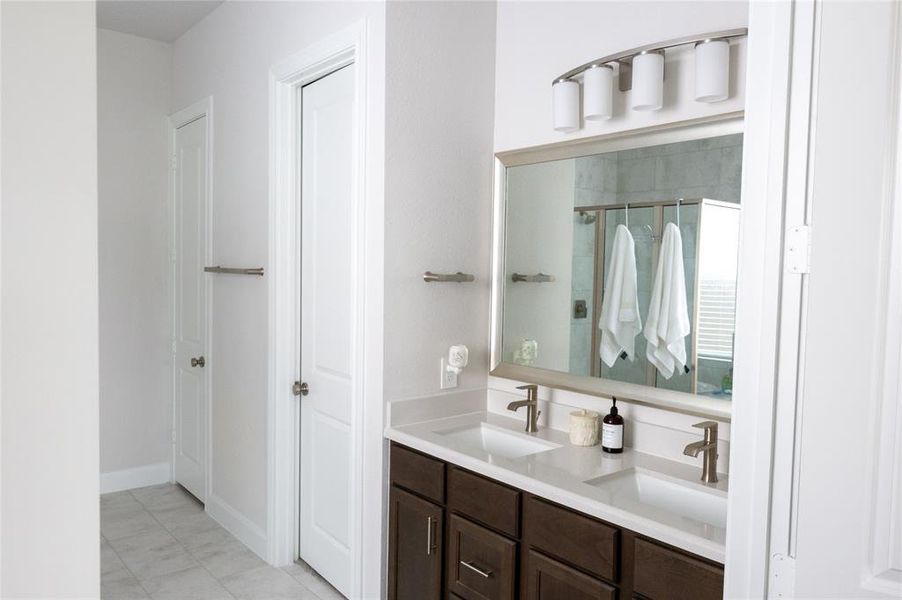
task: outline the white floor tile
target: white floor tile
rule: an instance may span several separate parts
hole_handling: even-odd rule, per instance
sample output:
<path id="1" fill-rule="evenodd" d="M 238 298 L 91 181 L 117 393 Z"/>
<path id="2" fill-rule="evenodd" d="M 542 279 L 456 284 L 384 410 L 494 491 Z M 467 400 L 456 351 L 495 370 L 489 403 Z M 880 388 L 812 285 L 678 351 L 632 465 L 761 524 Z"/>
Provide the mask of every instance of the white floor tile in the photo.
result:
<path id="1" fill-rule="evenodd" d="M 201 567 L 197 567 L 144 580 L 142 584 L 154 600 L 230 600 L 234 598 L 211 574 Z"/>
<path id="2" fill-rule="evenodd" d="M 190 567 L 197 566 L 197 562 L 170 533 L 163 529 L 131 537 L 117 540 L 111 540 L 110 544 L 128 569 L 141 580 L 182 570 Z"/>
<path id="3" fill-rule="evenodd" d="M 116 581 L 124 579 L 133 578 L 133 576 L 116 554 L 110 545 L 105 541 L 101 541 L 100 551 L 101 561 L 101 582 L 104 583 Z"/>
<path id="4" fill-rule="evenodd" d="M 229 591 L 239 600 L 319 600 L 315 594 L 282 570 L 267 566 L 224 578 L 222 582 Z"/>
<path id="5" fill-rule="evenodd" d="M 192 555 L 215 577 L 221 578 L 266 566 L 265 562 L 245 546 L 236 540 L 222 544 L 208 544 L 191 551 Z"/>
<path id="6" fill-rule="evenodd" d="M 290 565 L 282 569 L 297 580 L 303 585 L 315 593 L 322 600 L 343 600 L 344 596 L 339 592 L 311 567 L 301 559 Z"/>
<path id="7" fill-rule="evenodd" d="M 128 578 L 110 582 L 101 582 L 101 600 L 145 600 L 151 598 L 133 576 Z"/>
<path id="8" fill-rule="evenodd" d="M 133 496 L 150 511 L 161 511 L 174 508 L 194 505 L 195 506 L 200 506 L 199 501 L 189 494 L 179 486 L 170 484 L 164 484 L 160 485 L 130 490 Z"/>
<path id="9" fill-rule="evenodd" d="M 101 533 L 108 541 L 129 537 L 142 533 L 158 530 L 163 530 L 162 525 L 147 511 L 138 503 L 137 508 L 131 507 L 102 510 L 100 519 Z"/>

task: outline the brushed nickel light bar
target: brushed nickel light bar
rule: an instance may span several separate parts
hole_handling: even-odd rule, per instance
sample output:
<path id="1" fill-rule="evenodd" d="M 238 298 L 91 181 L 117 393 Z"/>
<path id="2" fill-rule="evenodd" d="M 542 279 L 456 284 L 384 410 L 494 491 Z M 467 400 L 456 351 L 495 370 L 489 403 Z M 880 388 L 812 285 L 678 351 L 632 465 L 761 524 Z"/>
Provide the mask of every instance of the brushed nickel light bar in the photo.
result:
<path id="1" fill-rule="evenodd" d="M 639 55 L 651 53 L 659 53 L 671 48 L 692 44 L 696 45 L 713 41 L 734 39 L 748 36 L 748 28 L 737 28 L 687 36 L 638 47 L 608 55 L 583 64 L 557 77 L 552 81 L 552 85 L 561 82 L 568 81 L 584 73 L 591 68 L 616 63 L 620 66 L 619 81 L 619 91 L 629 91 L 632 87 L 632 63 L 634 58 Z"/>
<path id="2" fill-rule="evenodd" d="M 748 35 L 747 27 L 686 36 L 630 49 L 605 56 L 583 64 L 555 78 L 552 82 L 553 128 L 557 131 L 568 133 L 581 129 L 581 119 L 588 121 L 600 121 L 613 118 L 614 65 L 617 65 L 618 88 L 622 93 L 631 90 L 631 109 L 638 111 L 654 111 L 662 108 L 664 101 L 663 89 L 665 62 L 665 50 L 690 44 L 695 44 L 695 101 L 710 103 L 723 101 L 729 97 L 730 40 Z M 580 109 L 580 95 L 582 91 L 582 116 Z M 583 86 L 577 81 L 581 77 Z"/>

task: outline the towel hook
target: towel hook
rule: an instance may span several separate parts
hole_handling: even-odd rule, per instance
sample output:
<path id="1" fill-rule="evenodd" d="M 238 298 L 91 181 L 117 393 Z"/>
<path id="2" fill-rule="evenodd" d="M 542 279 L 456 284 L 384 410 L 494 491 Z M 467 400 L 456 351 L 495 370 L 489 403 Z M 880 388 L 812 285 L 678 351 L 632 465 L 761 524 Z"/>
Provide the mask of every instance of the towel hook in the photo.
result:
<path id="1" fill-rule="evenodd" d="M 676 224 L 679 229 L 680 226 L 680 209 L 681 203 L 683 199 L 678 197 L 677 201 L 676 210 Z"/>
<path id="2" fill-rule="evenodd" d="M 628 230 L 629 228 L 629 204 L 627 201 L 624 205 L 625 207 L 625 225 Z"/>

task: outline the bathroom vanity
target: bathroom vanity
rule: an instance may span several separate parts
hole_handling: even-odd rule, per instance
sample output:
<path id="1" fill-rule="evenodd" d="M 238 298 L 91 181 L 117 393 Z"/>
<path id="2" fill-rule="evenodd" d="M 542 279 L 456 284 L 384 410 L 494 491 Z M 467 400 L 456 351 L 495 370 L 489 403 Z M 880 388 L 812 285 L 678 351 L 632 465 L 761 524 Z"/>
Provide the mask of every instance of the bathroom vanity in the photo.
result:
<path id="1" fill-rule="evenodd" d="M 717 474 L 718 458 L 731 415 L 733 354 L 738 273 L 742 138 L 742 116 L 736 115 L 683 125 L 655 128 L 553 146 L 511 151 L 496 155 L 490 376 L 512 381 L 504 390 L 490 387 L 487 401 L 453 413 L 447 396 L 436 401 L 434 414 L 420 408 L 414 420 L 393 419 L 385 434 L 391 440 L 388 595 L 390 599 L 541 600 L 700 600 L 722 598 L 728 476 Z M 571 445 L 561 426 L 561 411 L 572 410 L 551 389 L 580 394 L 578 409 L 607 410 L 611 398 L 660 410 L 626 425 L 627 446 L 621 455 Z M 538 424 L 540 400 L 546 417 Z M 675 325 L 662 333 L 661 322 Z"/>
<path id="2" fill-rule="evenodd" d="M 599 447 L 581 448 L 567 445 L 565 433 L 545 428 L 532 435 L 516 431 L 522 422 L 497 415 L 478 413 L 391 429 L 390 472 L 388 596 L 392 600 L 453 598 L 502 600 L 519 598 L 548 600 L 681 599 L 703 600 L 722 597 L 726 499 L 726 482 L 706 486 L 697 481 L 699 469 L 627 450 L 621 458 L 603 456 Z"/>

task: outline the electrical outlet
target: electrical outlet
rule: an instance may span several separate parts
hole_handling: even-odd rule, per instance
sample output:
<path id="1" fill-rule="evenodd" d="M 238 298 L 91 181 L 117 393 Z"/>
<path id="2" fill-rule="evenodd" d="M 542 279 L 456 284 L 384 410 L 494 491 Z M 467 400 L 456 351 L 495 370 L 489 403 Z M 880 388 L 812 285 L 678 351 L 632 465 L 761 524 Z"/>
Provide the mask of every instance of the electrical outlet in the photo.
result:
<path id="1" fill-rule="evenodd" d="M 441 360 L 441 379 L 440 388 L 443 389 L 456 388 L 458 385 L 458 373 L 447 369 L 446 359 L 443 357 Z"/>

